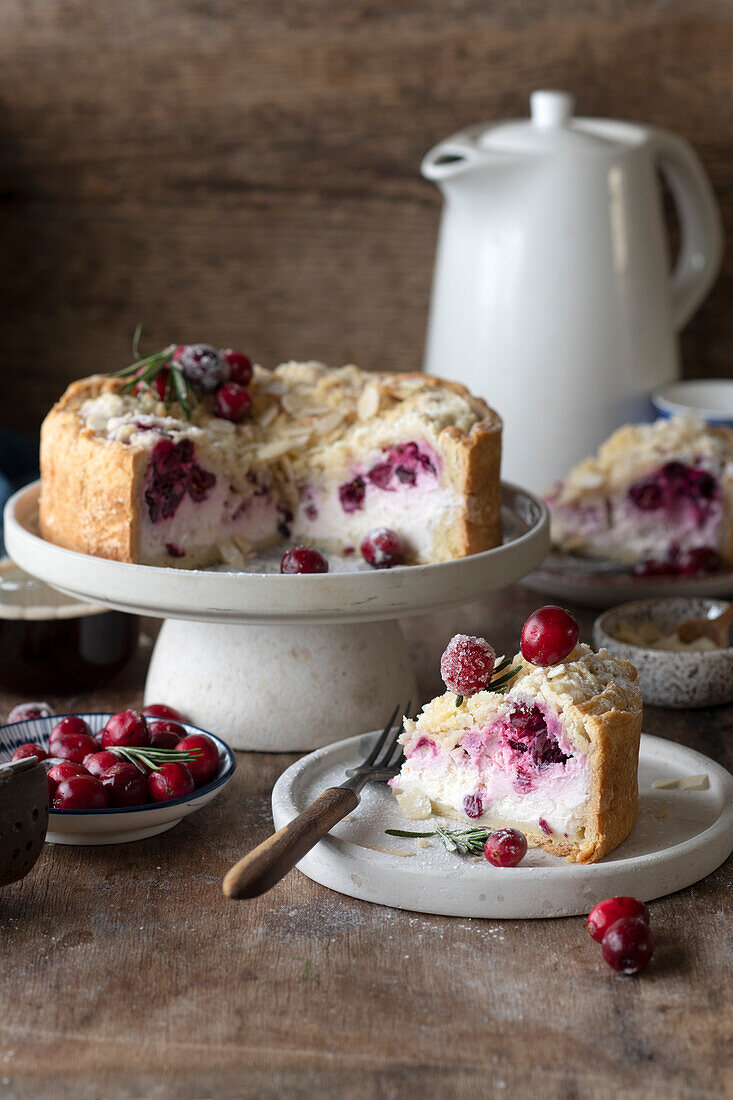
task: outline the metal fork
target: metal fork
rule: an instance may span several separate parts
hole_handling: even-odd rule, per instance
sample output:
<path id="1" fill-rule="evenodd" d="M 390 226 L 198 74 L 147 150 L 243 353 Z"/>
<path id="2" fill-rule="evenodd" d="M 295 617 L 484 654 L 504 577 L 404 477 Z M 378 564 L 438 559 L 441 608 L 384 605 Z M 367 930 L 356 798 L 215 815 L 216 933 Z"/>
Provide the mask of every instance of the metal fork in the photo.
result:
<path id="1" fill-rule="evenodd" d="M 358 806 L 363 788 L 369 782 L 384 782 L 396 775 L 400 769 L 403 757 L 401 746 L 396 743 L 403 723 L 392 729 L 400 708 L 398 704 L 371 751 L 362 763 L 346 772 L 347 779 L 342 785 L 325 790 L 306 810 L 250 852 L 227 872 L 223 880 L 222 888 L 225 895 L 235 899 L 256 897 L 264 893 L 284 877 L 306 853 L 338 823 Z M 403 721 L 411 712 L 411 701 L 403 711 Z"/>

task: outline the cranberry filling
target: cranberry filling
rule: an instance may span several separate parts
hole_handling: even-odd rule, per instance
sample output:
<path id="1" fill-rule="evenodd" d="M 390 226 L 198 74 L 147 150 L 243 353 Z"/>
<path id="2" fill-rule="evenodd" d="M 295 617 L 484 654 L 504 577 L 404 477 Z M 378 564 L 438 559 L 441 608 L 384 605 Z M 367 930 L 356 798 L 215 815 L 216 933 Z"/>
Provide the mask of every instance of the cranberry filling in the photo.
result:
<path id="1" fill-rule="evenodd" d="M 674 461 L 666 464 L 657 471 L 633 484 L 628 491 L 628 498 L 638 510 L 648 512 L 663 510 L 673 512 L 682 504 L 688 502 L 694 507 L 698 526 L 702 526 L 709 517 L 714 504 L 718 502 L 720 495 L 719 481 L 706 471 Z"/>
<path id="2" fill-rule="evenodd" d="M 185 439 L 176 444 L 171 439 L 161 439 L 152 450 L 148 475 L 148 486 L 145 492 L 145 498 L 150 518 L 153 523 L 172 518 L 186 493 L 197 503 L 204 501 L 217 481 L 215 475 L 203 469 L 194 462 L 194 446 L 190 439 Z"/>
<path id="3" fill-rule="evenodd" d="M 510 717 L 510 725 L 507 731 L 507 742 L 512 749 L 526 755 L 526 759 L 537 769 L 541 769 L 551 764 L 559 763 L 564 764 L 569 758 L 561 749 L 556 738 L 548 731 L 545 718 L 539 707 L 518 703 Z M 519 767 L 517 781 L 519 782 L 521 770 L 522 785 L 519 789 L 526 789 L 526 783 L 532 781 L 524 768 Z"/>
<path id="4" fill-rule="evenodd" d="M 366 491 L 365 481 L 361 476 L 357 476 L 350 482 L 342 484 L 339 488 L 339 497 L 342 508 L 348 515 L 362 509 Z"/>
<path id="5" fill-rule="evenodd" d="M 397 446 L 388 450 L 385 459 L 371 468 L 367 475 L 370 482 L 378 488 L 388 491 L 394 491 L 397 487 L 391 484 L 393 477 L 401 484 L 411 486 L 416 485 L 418 468 L 437 475 L 435 465 L 428 455 L 421 452 L 416 442 L 411 442 L 401 446 Z"/>
<path id="6" fill-rule="evenodd" d="M 476 793 L 465 796 L 463 800 L 463 810 L 466 816 L 472 819 L 475 819 L 481 816 L 483 812 L 483 798 L 481 794 L 477 792 Z"/>

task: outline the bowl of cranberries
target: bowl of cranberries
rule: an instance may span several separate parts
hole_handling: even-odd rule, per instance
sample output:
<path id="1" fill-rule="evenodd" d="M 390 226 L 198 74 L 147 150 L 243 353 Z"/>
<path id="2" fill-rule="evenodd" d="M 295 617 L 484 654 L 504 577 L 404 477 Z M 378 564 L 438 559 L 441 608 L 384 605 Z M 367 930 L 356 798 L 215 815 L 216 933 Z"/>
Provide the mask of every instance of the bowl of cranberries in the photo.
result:
<path id="1" fill-rule="evenodd" d="M 34 703 L 17 706 L 8 716 L 8 724 L 0 728 L 0 762 L 34 756 L 46 770 L 50 813 L 46 840 L 52 843 L 81 844 L 111 844 L 143 839 L 165 831 L 212 800 L 232 777 L 237 763 L 233 752 L 221 739 L 186 722 L 174 709 L 158 703 L 139 710 L 131 708 L 114 714 L 106 713 L 55 715 L 45 703 Z"/>

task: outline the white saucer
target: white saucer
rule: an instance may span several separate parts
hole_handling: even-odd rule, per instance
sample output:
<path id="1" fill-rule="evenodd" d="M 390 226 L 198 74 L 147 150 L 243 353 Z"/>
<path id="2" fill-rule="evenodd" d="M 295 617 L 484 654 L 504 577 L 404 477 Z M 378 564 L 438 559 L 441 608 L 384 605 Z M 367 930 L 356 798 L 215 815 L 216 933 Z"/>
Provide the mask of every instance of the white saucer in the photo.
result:
<path id="1" fill-rule="evenodd" d="M 700 753 L 660 738 L 642 735 L 639 772 L 640 808 L 636 826 L 627 840 L 604 860 L 592 865 L 572 864 L 532 849 L 518 868 L 500 869 L 479 860 L 448 853 L 437 838 L 430 838 L 428 849 L 417 848 L 417 841 L 384 835 L 387 828 L 429 832 L 433 821 L 406 822 L 385 784 L 369 784 L 359 807 L 297 865 L 312 880 L 349 896 L 412 911 L 468 917 L 501 918 L 540 918 L 586 914 L 599 899 L 626 894 L 647 901 L 690 886 L 715 870 L 733 850 L 733 775 Z M 325 747 L 297 761 L 277 781 L 272 798 L 274 824 L 278 829 L 298 814 L 326 788 L 343 782 L 345 769 L 361 761 L 376 734 L 370 733 Z M 704 774 L 709 777 L 709 790 L 654 789 L 651 782 Z"/>

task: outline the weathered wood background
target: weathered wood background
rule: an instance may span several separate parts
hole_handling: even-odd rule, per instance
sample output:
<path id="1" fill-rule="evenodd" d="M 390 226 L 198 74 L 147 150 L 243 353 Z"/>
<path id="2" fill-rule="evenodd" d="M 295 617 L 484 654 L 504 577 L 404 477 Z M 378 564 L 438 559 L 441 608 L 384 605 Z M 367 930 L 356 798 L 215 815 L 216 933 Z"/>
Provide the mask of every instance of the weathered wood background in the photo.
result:
<path id="1" fill-rule="evenodd" d="M 0 424 L 33 430 L 66 381 L 96 369 L 111 369 L 127 359 L 134 323 L 143 321 L 147 349 L 175 338 L 239 345 L 268 365 L 289 357 L 319 356 L 334 364 L 353 359 L 368 367 L 417 368 L 421 359 L 439 203 L 438 192 L 417 173 L 421 156 L 434 142 L 464 123 L 525 113 L 529 91 L 542 85 L 575 91 L 580 112 L 644 120 L 672 128 L 694 142 L 711 176 L 728 228 L 733 224 L 733 4 L 726 0 L 290 0 L 4 0 L 0 6 L 0 299 Z M 683 338 L 686 371 L 726 376 L 733 357 L 733 252 L 728 253 L 725 271 Z"/>

